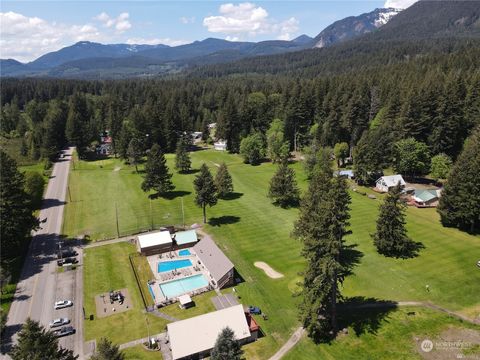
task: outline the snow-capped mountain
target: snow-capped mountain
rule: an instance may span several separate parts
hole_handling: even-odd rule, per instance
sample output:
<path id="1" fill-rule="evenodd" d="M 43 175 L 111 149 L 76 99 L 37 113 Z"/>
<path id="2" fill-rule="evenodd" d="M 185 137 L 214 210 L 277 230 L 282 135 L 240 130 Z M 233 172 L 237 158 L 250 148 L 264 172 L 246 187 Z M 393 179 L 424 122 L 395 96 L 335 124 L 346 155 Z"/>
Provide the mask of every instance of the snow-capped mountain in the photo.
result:
<path id="1" fill-rule="evenodd" d="M 320 48 L 325 47 L 374 31 L 385 24 L 394 16 L 399 13 L 403 9 L 387 8 L 378 8 L 369 13 L 365 13 L 358 16 L 351 16 L 335 22 L 326 28 L 314 38 L 313 47 Z"/>

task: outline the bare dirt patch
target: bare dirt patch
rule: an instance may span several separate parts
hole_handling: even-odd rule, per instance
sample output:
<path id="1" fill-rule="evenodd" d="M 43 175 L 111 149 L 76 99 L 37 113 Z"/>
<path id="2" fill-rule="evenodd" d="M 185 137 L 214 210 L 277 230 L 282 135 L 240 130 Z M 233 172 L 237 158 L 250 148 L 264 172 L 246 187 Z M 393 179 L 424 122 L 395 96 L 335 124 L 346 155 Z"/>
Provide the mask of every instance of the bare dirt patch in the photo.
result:
<path id="1" fill-rule="evenodd" d="M 267 264 L 268 263 L 262 262 L 255 262 L 254 265 L 255 267 L 259 268 L 265 272 L 265 274 L 271 278 L 276 279 L 284 277 L 284 275 L 276 271 Z"/>
<path id="2" fill-rule="evenodd" d="M 118 313 L 124 312 L 132 309 L 131 299 L 127 288 L 119 290 L 124 297 L 122 305 L 118 300 L 111 302 L 109 292 L 108 292 L 95 296 L 96 311 L 99 318 L 106 317 Z"/>
<path id="3" fill-rule="evenodd" d="M 466 329 L 455 327 L 449 327 L 449 328 L 436 337 L 431 339 L 421 338 L 416 338 L 416 348 L 423 359 L 430 360 L 437 360 L 466 359 L 480 359 L 480 331 L 471 329 Z"/>
<path id="4" fill-rule="evenodd" d="M 116 172 L 120 171 L 122 169 L 120 168 L 122 167 L 118 166 L 114 168 L 113 171 Z"/>

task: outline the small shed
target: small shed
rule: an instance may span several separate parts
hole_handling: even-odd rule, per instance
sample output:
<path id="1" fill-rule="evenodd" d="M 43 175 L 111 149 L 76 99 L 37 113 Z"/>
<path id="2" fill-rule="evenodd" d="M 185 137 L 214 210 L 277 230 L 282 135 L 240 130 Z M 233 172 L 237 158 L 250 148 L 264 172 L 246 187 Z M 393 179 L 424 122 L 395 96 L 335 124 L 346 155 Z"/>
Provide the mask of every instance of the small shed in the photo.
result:
<path id="1" fill-rule="evenodd" d="M 180 308 L 185 309 L 186 309 L 193 306 L 194 304 L 191 298 L 188 294 L 185 294 L 178 297 L 179 305 Z"/>
<path id="2" fill-rule="evenodd" d="M 195 230 L 187 230 L 189 231 L 184 231 L 176 232 L 174 236 L 175 236 L 175 241 L 178 248 L 185 248 L 190 247 L 196 244 L 198 241 L 197 235 Z"/>
<path id="3" fill-rule="evenodd" d="M 172 239 L 169 230 L 163 230 L 165 231 L 156 232 L 148 234 L 142 235 L 137 235 L 137 247 L 139 252 L 143 255 L 147 256 L 165 252 L 172 250 Z"/>
<path id="4" fill-rule="evenodd" d="M 220 151 L 226 151 L 227 149 L 227 145 L 226 141 L 222 140 L 218 140 L 218 141 L 214 143 L 214 149 Z"/>
<path id="5" fill-rule="evenodd" d="M 379 191 L 383 192 L 387 192 L 392 188 L 396 186 L 400 183 L 402 189 L 405 187 L 406 183 L 401 175 L 397 174 L 398 175 L 383 176 L 376 180 L 376 187 Z"/>

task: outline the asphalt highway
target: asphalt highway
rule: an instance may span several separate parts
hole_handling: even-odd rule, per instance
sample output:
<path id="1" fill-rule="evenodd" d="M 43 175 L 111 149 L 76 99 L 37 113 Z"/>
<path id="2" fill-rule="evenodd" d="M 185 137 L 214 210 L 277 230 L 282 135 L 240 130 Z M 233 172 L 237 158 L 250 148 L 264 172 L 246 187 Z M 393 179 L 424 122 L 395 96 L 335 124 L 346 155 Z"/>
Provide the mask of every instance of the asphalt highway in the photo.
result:
<path id="1" fill-rule="evenodd" d="M 65 348 L 72 349 L 82 360 L 83 356 L 83 298 L 82 249 L 78 247 L 72 247 L 79 253 L 78 257 L 79 263 L 76 270 L 60 272 L 57 271 L 56 255 L 62 229 L 64 206 L 67 200 L 68 177 L 73 147 L 64 151 L 65 156 L 55 163 L 46 191 L 39 217 L 40 220 L 46 219 L 45 223 L 40 224 L 41 228 L 34 233 L 28 254 L 23 266 L 21 277 L 8 316 L 7 326 L 4 338 L 2 340 L 2 359 L 10 358 L 3 353 L 15 343 L 17 334 L 25 320 L 29 317 L 47 327 L 51 320 L 61 317 L 66 317 L 71 320 L 71 324 L 76 330 L 76 334 L 60 338 L 60 345 Z M 59 310 L 54 310 L 54 302 L 60 300 L 72 300 L 74 306 Z M 66 244 L 70 241 L 76 244 L 72 239 L 61 240 Z"/>

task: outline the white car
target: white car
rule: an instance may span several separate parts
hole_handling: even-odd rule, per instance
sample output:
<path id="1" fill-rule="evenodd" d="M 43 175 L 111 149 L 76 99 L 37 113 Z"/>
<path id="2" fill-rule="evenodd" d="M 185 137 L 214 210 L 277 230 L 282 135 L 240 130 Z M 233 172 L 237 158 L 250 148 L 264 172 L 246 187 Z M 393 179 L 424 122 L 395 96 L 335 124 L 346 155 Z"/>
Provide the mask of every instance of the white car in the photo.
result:
<path id="1" fill-rule="evenodd" d="M 59 300 L 61 301 L 56 301 L 54 305 L 54 309 L 60 309 L 68 307 L 73 306 L 73 302 L 69 300 Z"/>
<path id="2" fill-rule="evenodd" d="M 68 324 L 70 323 L 70 320 L 67 318 L 57 318 L 59 319 L 55 319 L 49 323 L 50 328 L 52 328 Z"/>

